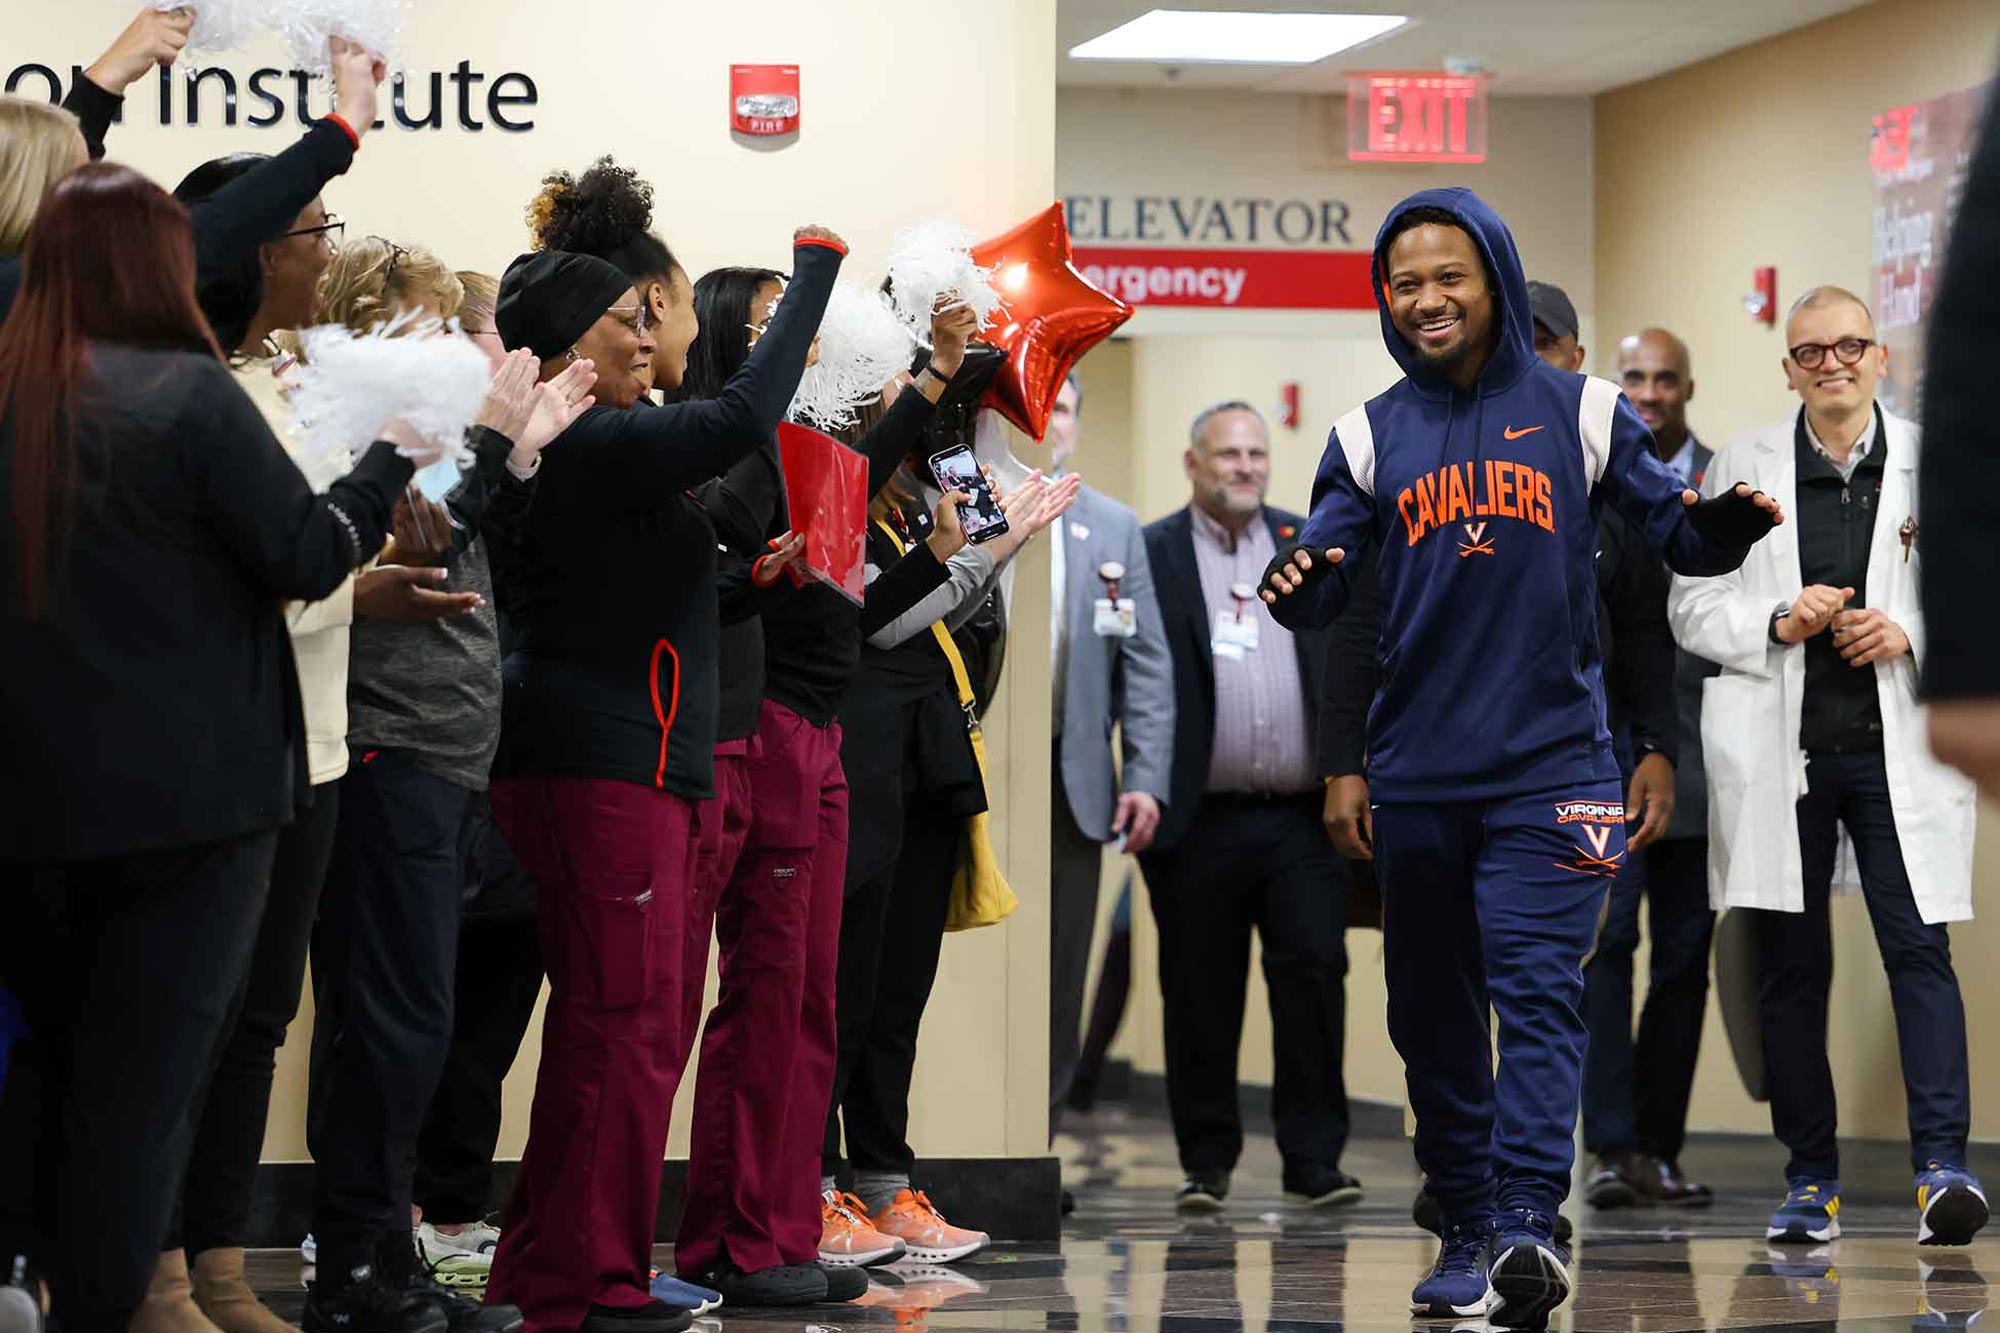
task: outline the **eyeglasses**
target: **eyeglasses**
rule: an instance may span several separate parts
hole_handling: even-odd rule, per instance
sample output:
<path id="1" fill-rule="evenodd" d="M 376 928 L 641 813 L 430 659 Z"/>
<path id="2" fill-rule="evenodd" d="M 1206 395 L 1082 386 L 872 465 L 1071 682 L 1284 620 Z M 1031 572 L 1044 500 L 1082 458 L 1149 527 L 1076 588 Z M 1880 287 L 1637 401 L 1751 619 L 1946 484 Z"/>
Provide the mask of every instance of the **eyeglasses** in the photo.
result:
<path id="1" fill-rule="evenodd" d="M 1868 349 L 1877 345 L 1875 340 L 1863 338 L 1844 338 L 1832 343 L 1802 343 L 1788 349 L 1789 355 L 1798 366 L 1806 370 L 1816 370 L 1824 364 L 1827 353 L 1832 352 L 1840 365 L 1851 367 L 1859 362 Z"/>
<path id="2" fill-rule="evenodd" d="M 636 335 L 642 337 L 648 332 L 650 325 L 649 311 L 645 302 L 634 305 L 608 306 L 605 313 L 616 318 L 618 322 Z"/>
<path id="3" fill-rule="evenodd" d="M 344 219 L 337 215 L 328 214 L 324 223 L 317 226 L 297 229 L 283 233 L 284 237 L 312 235 L 337 248 L 344 236 Z"/>
<path id="4" fill-rule="evenodd" d="M 410 254 L 408 249 L 392 242 L 382 242 L 389 244 L 391 253 L 384 273 L 383 284 L 386 292 L 393 283 L 397 265 Z M 370 238 L 379 241 L 383 238 Z"/>

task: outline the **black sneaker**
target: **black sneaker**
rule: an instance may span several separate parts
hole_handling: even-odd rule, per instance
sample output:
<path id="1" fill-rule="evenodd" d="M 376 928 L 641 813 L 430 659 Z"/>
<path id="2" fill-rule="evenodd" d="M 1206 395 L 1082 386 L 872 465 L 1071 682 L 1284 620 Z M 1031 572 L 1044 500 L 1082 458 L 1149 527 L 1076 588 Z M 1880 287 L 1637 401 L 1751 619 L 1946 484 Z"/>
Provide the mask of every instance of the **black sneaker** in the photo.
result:
<path id="1" fill-rule="evenodd" d="M 865 1270 L 857 1267 L 831 1267 L 817 1263 L 825 1280 L 826 1290 L 820 1303 L 831 1304 L 842 1304 L 855 1301 L 867 1293 L 871 1280 Z"/>
<path id="2" fill-rule="evenodd" d="M 1283 1186 L 1287 1201 L 1317 1208 L 1351 1205 L 1359 1202 L 1364 1197 L 1362 1183 L 1337 1168 L 1318 1164 L 1306 1164 L 1295 1169 L 1290 1167 L 1285 1170 Z"/>
<path id="3" fill-rule="evenodd" d="M 1185 1213 L 1216 1213 L 1222 1210 L 1229 1191 L 1230 1177 L 1229 1172 L 1190 1172 L 1176 1194 L 1176 1210 Z"/>
<path id="4" fill-rule="evenodd" d="M 828 1299 L 828 1274 L 818 1263 L 776 1266 L 747 1273 L 727 1262 L 701 1274 L 683 1275 L 685 1279 L 721 1293 L 728 1308 L 786 1308 L 816 1304 Z"/>
<path id="5" fill-rule="evenodd" d="M 579 1333 L 686 1333 L 695 1320 L 692 1312 L 674 1308 L 657 1299 L 638 1307 L 612 1307 L 592 1304 L 579 1326 Z"/>
<path id="6" fill-rule="evenodd" d="M 354 1268 L 344 1279 L 320 1279 L 310 1284 L 301 1322 L 304 1333 L 447 1333 L 449 1322 L 443 1314 L 408 1289 L 383 1283 L 369 1264 Z"/>

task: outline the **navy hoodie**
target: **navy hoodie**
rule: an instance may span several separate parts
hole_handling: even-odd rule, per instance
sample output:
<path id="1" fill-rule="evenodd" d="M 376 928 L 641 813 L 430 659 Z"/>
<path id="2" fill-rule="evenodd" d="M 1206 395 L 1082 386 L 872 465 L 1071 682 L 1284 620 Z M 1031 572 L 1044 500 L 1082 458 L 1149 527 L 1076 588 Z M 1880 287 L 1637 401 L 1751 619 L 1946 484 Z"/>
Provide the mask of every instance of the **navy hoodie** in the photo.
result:
<path id="1" fill-rule="evenodd" d="M 1487 799 L 1620 779 L 1607 727 L 1596 615 L 1595 538 L 1599 506 L 1607 499 L 1681 574 L 1711 576 L 1735 569 L 1745 552 L 1703 540 L 1684 517 L 1681 480 L 1655 456 L 1648 430 L 1614 383 L 1551 368 L 1535 356 L 1524 272 L 1511 234 L 1490 207 L 1468 189 L 1420 191 L 1392 209 L 1375 243 L 1376 296 L 1385 343 L 1406 377 L 1336 422 L 1317 475 L 1300 546 L 1314 552 L 1343 547 L 1347 561 L 1313 586 L 1277 603 L 1273 615 L 1290 628 L 1324 625 L 1346 606 L 1348 577 L 1372 543 L 1379 548 L 1383 605 L 1378 694 L 1370 711 L 1367 775 L 1374 800 Z M 1403 339 L 1391 322 L 1386 283 L 1386 239 L 1402 214 L 1425 205 L 1446 211 L 1474 236 L 1497 294 L 1497 343 L 1471 394 L 1459 392 Z"/>

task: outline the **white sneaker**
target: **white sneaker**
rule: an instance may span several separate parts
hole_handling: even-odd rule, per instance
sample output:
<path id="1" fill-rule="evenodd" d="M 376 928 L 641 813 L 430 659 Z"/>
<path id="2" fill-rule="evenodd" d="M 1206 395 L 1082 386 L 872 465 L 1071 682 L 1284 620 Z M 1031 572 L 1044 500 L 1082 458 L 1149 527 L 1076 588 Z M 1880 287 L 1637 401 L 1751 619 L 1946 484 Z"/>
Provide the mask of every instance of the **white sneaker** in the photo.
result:
<path id="1" fill-rule="evenodd" d="M 451 1254 L 491 1255 L 496 1249 L 501 1234 L 498 1229 L 482 1221 L 467 1226 L 455 1233 L 440 1232 L 426 1220 L 416 1228 L 416 1239 L 429 1258 L 436 1259 Z"/>
<path id="2" fill-rule="evenodd" d="M 468 1226 L 456 1234 L 438 1232 L 426 1221 L 414 1230 L 418 1251 L 433 1281 L 443 1287 L 468 1292 L 483 1292 L 490 1279 L 494 1254 L 499 1237 L 498 1230 L 482 1222 Z"/>

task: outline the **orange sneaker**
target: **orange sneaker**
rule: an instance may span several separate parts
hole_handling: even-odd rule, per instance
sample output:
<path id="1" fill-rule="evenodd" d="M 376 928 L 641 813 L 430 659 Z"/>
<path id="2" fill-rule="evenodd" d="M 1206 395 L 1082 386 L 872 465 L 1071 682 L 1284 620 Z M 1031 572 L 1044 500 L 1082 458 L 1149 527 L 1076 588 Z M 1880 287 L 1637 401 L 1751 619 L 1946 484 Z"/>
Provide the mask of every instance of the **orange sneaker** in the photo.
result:
<path id="1" fill-rule="evenodd" d="M 905 1241 L 881 1233 L 869 1225 L 865 1205 L 855 1196 L 830 1190 L 822 1195 L 823 1232 L 818 1249 L 820 1263 L 830 1267 L 871 1267 L 897 1260 L 906 1253 Z"/>
<path id="2" fill-rule="evenodd" d="M 990 1242 L 988 1234 L 950 1226 L 923 1192 L 905 1189 L 898 1192 L 893 1201 L 870 1220 L 874 1228 L 885 1235 L 903 1240 L 907 1248 L 907 1257 L 924 1263 L 939 1264 L 955 1262 L 983 1250 Z"/>

